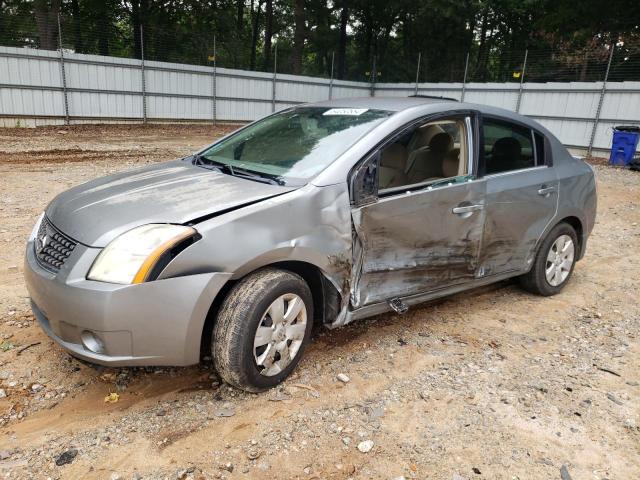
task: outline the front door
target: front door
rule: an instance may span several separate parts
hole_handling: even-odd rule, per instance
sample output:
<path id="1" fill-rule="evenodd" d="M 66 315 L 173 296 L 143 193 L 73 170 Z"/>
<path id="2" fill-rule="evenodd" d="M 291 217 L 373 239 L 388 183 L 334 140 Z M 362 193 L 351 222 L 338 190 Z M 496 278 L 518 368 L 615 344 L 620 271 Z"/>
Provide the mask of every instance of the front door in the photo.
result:
<path id="1" fill-rule="evenodd" d="M 475 178 L 470 157 L 472 138 L 468 131 L 471 123 L 469 118 L 450 118 L 427 122 L 403 132 L 389 141 L 358 170 L 366 173 L 377 172 L 379 190 L 362 205 L 355 204 L 352 210 L 354 230 L 354 276 L 351 303 L 354 308 L 439 289 L 473 280 L 477 269 L 485 216 L 485 180 Z"/>

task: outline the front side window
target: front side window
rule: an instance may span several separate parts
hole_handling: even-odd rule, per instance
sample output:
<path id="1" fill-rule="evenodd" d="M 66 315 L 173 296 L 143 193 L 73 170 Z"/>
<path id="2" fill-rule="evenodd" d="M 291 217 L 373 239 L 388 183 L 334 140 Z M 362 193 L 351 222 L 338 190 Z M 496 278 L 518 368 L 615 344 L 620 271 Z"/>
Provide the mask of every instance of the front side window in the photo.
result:
<path id="1" fill-rule="evenodd" d="M 369 109 L 314 107 L 299 107 L 271 116 L 255 123 L 211 147 L 199 156 L 202 161 L 225 167 L 231 172 L 235 169 L 278 178 L 282 182 L 288 184 L 303 184 L 319 173 L 335 160 L 365 134 L 390 116 L 393 112 Z"/>
<path id="2" fill-rule="evenodd" d="M 426 123 L 409 129 L 382 148 L 380 152 L 379 188 L 383 190 L 418 184 L 429 184 L 448 179 L 467 176 L 468 172 L 468 150 L 465 124 L 463 119 L 444 119 Z"/>
<path id="3" fill-rule="evenodd" d="M 525 127 L 505 122 L 489 119 L 485 119 L 483 123 L 484 157 L 486 175 L 529 168 L 536 166 L 535 151 L 532 140 L 532 131 Z"/>

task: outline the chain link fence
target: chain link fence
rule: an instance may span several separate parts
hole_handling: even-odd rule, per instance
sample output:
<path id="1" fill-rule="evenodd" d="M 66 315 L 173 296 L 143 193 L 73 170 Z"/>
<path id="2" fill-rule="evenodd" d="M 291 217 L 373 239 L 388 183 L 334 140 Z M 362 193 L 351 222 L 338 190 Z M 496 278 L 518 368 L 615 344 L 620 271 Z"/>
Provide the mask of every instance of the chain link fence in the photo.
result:
<path id="1" fill-rule="evenodd" d="M 378 46 L 377 54 L 363 55 L 347 49 L 343 61 L 348 67 L 342 72 L 340 54 L 329 46 L 317 46 L 323 50 L 303 55 L 298 67 L 292 59 L 296 54 L 290 39 L 274 36 L 269 47 L 264 45 L 263 33 L 255 27 L 254 13 L 249 13 L 248 28 L 238 28 L 237 19 L 202 16 L 201 24 L 193 24 L 201 17 L 195 14 L 188 25 L 167 17 L 154 18 L 154 22 L 145 24 L 144 18 L 137 18 L 135 14 L 126 19 L 113 16 L 114 7 L 107 0 L 97 9 L 73 12 L 74 2 L 60 14 L 24 12 L 13 12 L 10 21 L 0 19 L 0 45 L 51 50 L 61 49 L 77 53 L 204 66 L 212 66 L 214 62 L 221 68 L 306 75 L 324 78 L 334 77 L 346 80 L 381 83 L 398 82 L 520 82 L 525 77 L 527 82 L 588 82 L 603 81 L 611 57 L 609 81 L 640 81 L 640 42 L 619 42 L 611 49 L 611 42 L 594 40 L 580 47 L 560 44 L 554 48 L 532 46 L 528 49 L 512 49 L 474 42 L 472 49 L 465 49 L 453 42 L 443 51 L 426 51 L 414 55 Z"/>
<path id="2" fill-rule="evenodd" d="M 108 118 L 167 120 L 177 118 L 160 104 L 165 100 L 184 102 L 183 109 L 201 108 L 205 100 L 211 109 L 191 115 L 191 120 L 220 119 L 250 120 L 274 110 L 298 103 L 345 96 L 426 94 L 447 96 L 478 103 L 489 103 L 525 113 L 554 128 L 588 129 L 579 141 L 566 134 L 564 143 L 592 150 L 594 143 L 604 145 L 604 128 L 617 122 L 640 124 L 638 109 L 630 115 L 620 106 L 616 114 L 605 101 L 605 95 L 621 99 L 640 92 L 640 85 L 608 88 L 608 82 L 640 82 L 640 50 L 622 42 L 613 45 L 595 42 L 580 49 L 561 46 L 555 49 L 533 47 L 516 51 L 506 51 L 476 44 L 471 52 L 453 48 L 434 56 L 432 52 L 420 52 L 413 58 L 381 51 L 365 62 L 354 57 L 343 81 L 339 79 L 339 54 L 330 50 L 322 55 L 304 56 L 301 66 L 303 77 L 292 77 L 292 45 L 274 36 L 272 47 L 267 49 L 256 40 L 254 31 L 236 31 L 232 19 L 217 21 L 215 32 L 208 33 L 206 28 L 166 21 L 145 26 L 142 18 L 133 25 L 122 20 L 98 21 L 105 12 L 83 12 L 97 17 L 91 21 L 79 21 L 80 16 L 67 13 L 32 17 L 32 12 L 14 16 L 10 24 L 0 21 L 0 46 L 17 47 L 9 56 L 28 51 L 42 52 L 51 64 L 52 52 L 60 65 L 61 83 L 21 84 L 0 79 L 0 88 L 57 89 L 61 94 L 64 121 L 90 119 L 91 115 L 69 106 L 89 101 L 81 94 L 100 93 L 141 105 L 132 109 L 120 108 L 119 113 Z M 531 103 L 540 99 L 534 94 L 566 92 L 571 102 L 590 104 L 582 113 L 551 114 L 530 108 Z M 125 86 L 109 87 L 98 78 L 93 80 L 94 87 L 79 79 L 76 65 L 92 63 L 96 65 L 109 65 L 115 68 Z M 252 107 L 232 108 L 231 103 L 251 103 Z M 566 83 L 567 87 L 548 88 L 550 83 Z M 0 116 L 10 116 L 14 113 L 0 111 Z M 296 92 L 295 85 L 305 87 Z"/>

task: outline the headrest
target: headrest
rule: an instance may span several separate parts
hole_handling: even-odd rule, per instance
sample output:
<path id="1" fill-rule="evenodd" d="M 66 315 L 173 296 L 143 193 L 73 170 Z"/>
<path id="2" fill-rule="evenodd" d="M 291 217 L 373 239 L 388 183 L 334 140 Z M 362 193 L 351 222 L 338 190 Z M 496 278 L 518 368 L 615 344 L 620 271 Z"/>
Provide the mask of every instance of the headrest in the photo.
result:
<path id="1" fill-rule="evenodd" d="M 499 139 L 494 143 L 493 147 L 492 152 L 494 156 L 517 157 L 521 154 L 521 146 L 520 142 L 516 139 L 512 137 L 504 137 Z"/>
<path id="2" fill-rule="evenodd" d="M 407 152 L 406 147 L 398 143 L 393 143 L 385 148 L 382 152 L 380 162 L 381 166 L 402 170 L 405 168 L 407 159 Z"/>
<path id="3" fill-rule="evenodd" d="M 443 132 L 437 134 L 433 136 L 429 143 L 430 151 L 438 153 L 445 153 L 451 149 L 453 142 L 453 138 L 447 133 Z"/>
<path id="4" fill-rule="evenodd" d="M 416 130 L 413 138 L 410 144 L 410 150 L 414 150 L 420 148 L 425 147 L 429 145 L 432 138 L 439 133 L 445 132 L 440 126 L 436 125 L 429 125 L 424 127 L 423 127 Z"/>
<path id="5" fill-rule="evenodd" d="M 459 151 L 460 150 L 456 149 L 445 156 L 442 166 L 443 175 L 445 178 L 454 177 L 458 175 L 459 171 Z"/>

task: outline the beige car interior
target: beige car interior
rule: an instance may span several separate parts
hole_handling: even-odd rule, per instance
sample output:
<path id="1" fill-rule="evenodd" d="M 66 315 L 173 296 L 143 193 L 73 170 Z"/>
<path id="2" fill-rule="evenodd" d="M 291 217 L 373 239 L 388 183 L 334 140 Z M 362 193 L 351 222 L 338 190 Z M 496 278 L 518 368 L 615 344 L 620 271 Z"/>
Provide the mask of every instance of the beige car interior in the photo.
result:
<path id="1" fill-rule="evenodd" d="M 464 123 L 460 120 L 443 120 L 426 124 L 416 128 L 410 136 L 406 145 L 400 140 L 385 146 L 381 153 L 379 173 L 379 189 L 393 188 L 408 185 L 421 184 L 467 174 L 467 149 Z"/>

